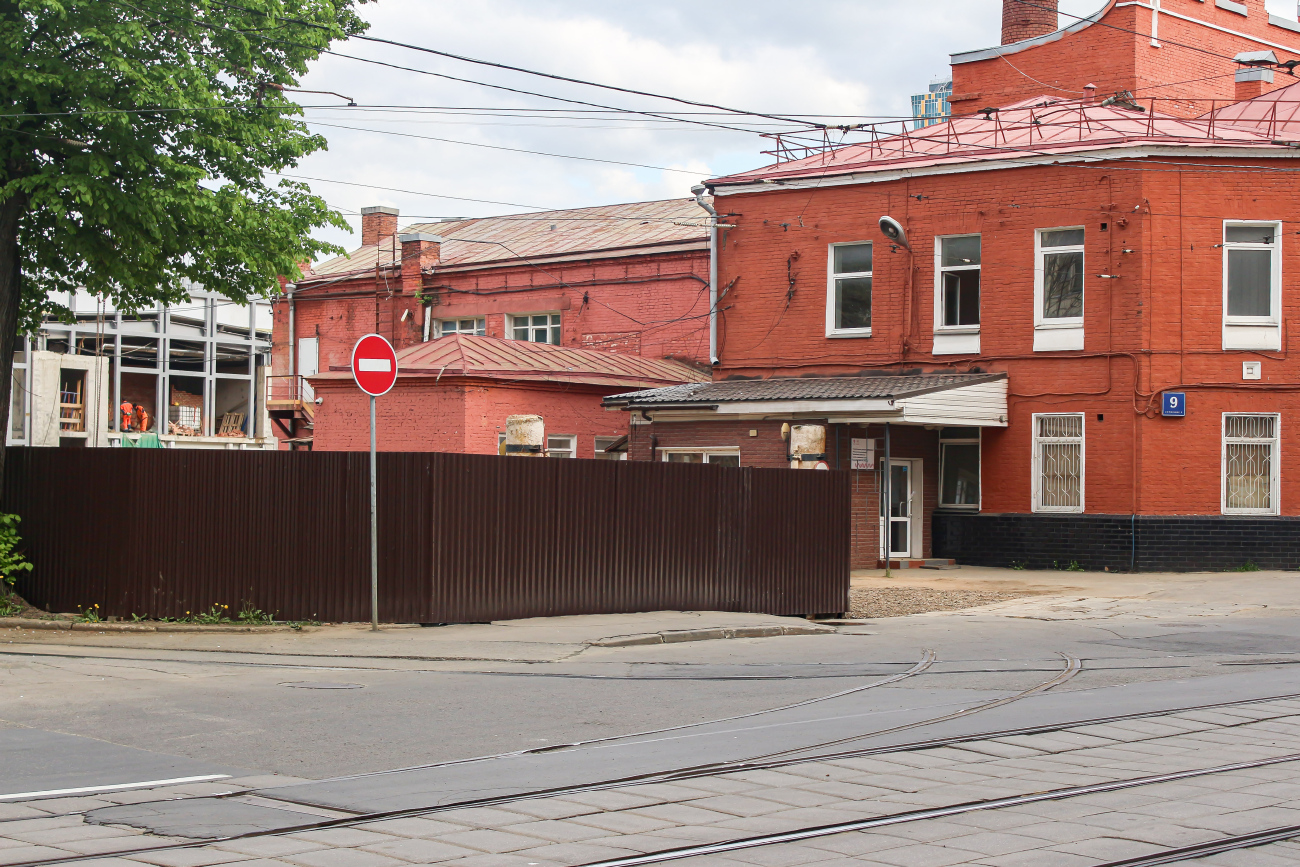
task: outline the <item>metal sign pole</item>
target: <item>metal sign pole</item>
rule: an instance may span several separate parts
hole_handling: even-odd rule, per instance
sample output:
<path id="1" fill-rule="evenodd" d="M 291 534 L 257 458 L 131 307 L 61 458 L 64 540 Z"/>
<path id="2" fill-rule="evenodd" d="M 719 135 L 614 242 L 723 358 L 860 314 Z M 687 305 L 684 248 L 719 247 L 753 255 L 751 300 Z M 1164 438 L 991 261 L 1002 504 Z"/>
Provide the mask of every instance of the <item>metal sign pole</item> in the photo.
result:
<path id="1" fill-rule="evenodd" d="M 370 507 L 371 598 L 372 631 L 379 631 L 378 620 L 378 564 L 377 519 L 376 448 L 376 398 L 371 394 L 370 399 Z"/>
<path id="2" fill-rule="evenodd" d="M 890 423 L 886 422 L 884 426 L 884 455 L 883 482 L 884 514 L 885 518 L 883 530 L 885 538 L 885 577 L 892 577 L 891 570 L 892 546 L 892 493 L 891 438 Z"/>

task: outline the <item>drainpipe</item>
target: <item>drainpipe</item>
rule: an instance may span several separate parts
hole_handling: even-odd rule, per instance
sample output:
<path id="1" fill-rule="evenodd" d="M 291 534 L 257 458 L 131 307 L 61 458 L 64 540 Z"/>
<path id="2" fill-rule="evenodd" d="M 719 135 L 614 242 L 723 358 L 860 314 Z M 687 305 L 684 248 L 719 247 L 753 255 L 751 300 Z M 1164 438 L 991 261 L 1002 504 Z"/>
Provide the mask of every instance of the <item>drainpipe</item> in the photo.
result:
<path id="1" fill-rule="evenodd" d="M 707 188 L 700 183 L 691 188 L 697 204 L 708 213 L 710 218 L 709 235 L 710 264 L 709 283 L 709 357 L 711 366 L 719 365 L 717 333 L 718 277 L 718 212 L 703 198 Z"/>
<path id="2" fill-rule="evenodd" d="M 298 347 L 294 338 L 294 290 L 299 288 L 293 283 L 285 283 L 285 294 L 289 300 L 289 375 L 294 376 L 298 371 Z"/>

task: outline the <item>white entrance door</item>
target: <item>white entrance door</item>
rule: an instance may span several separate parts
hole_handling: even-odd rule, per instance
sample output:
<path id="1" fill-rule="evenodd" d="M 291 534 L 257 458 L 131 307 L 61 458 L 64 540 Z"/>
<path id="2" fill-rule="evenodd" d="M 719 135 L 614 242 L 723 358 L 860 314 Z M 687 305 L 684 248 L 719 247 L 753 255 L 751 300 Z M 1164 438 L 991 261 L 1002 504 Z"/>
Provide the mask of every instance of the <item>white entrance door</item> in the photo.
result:
<path id="1" fill-rule="evenodd" d="M 890 484 L 889 507 L 887 516 L 882 508 L 881 535 L 881 550 L 884 557 L 884 541 L 887 537 L 890 542 L 890 559 L 904 559 L 918 556 L 915 552 L 919 514 L 923 500 L 920 494 L 920 461 L 906 460 L 890 460 Z"/>

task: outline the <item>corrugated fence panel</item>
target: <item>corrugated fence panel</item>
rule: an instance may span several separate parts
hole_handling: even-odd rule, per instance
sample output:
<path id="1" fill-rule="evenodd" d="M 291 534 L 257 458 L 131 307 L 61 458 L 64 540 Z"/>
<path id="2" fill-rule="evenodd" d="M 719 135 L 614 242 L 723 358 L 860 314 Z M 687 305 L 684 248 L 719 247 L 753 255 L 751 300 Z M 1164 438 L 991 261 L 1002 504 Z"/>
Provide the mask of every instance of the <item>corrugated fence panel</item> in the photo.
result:
<path id="1" fill-rule="evenodd" d="M 382 453 L 377 460 L 381 619 L 391 622 L 476 622 L 537 616 L 668 610 L 724 610 L 793 615 L 846 611 L 849 573 L 849 480 L 847 474 L 642 462 L 518 459 L 471 455 Z M 8 449 L 2 508 L 22 515 L 21 533 L 34 569 L 18 587 L 32 603 L 60 612 L 98 604 L 103 615 L 181 616 L 222 604 L 232 616 L 245 604 L 290 620 L 363 621 L 369 618 L 368 456 L 364 453 L 34 449 Z"/>

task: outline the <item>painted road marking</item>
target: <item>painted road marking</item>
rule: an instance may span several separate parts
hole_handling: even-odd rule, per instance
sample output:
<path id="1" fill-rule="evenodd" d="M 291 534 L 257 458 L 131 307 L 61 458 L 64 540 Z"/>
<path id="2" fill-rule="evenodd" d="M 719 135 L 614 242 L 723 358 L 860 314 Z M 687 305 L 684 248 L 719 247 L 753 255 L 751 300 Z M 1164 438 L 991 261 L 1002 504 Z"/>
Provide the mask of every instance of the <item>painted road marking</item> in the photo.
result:
<path id="1" fill-rule="evenodd" d="M 142 782 L 73 788 L 22 793 L 0 794 L 0 801 L 5 801 L 115 791 L 201 782 L 209 782 L 224 779 L 229 779 L 230 775 L 218 774 Z"/>

